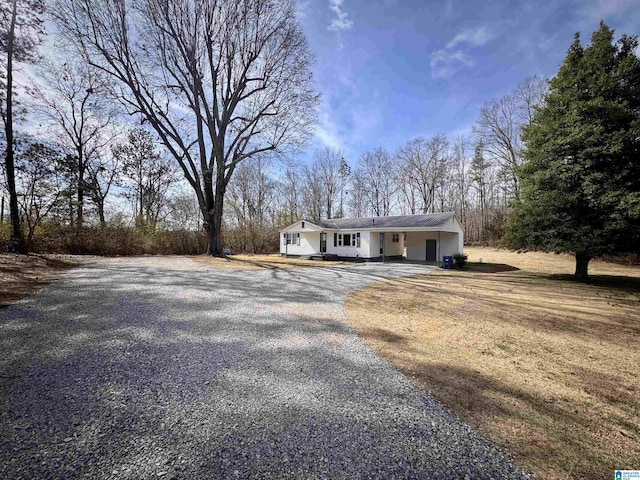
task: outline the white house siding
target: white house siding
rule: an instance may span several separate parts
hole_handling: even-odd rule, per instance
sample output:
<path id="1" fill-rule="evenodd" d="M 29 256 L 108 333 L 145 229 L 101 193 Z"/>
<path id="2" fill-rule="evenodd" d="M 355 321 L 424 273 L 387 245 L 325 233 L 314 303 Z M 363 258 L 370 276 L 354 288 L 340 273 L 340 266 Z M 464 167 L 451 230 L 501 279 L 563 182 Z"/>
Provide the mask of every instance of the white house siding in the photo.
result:
<path id="1" fill-rule="evenodd" d="M 407 232 L 407 252 L 406 257 L 410 260 L 426 261 L 426 239 L 433 239 L 437 241 L 439 232 L 435 231 L 427 232 L 422 230 L 417 232 Z M 440 238 L 439 253 L 440 259 L 445 255 L 451 255 L 462 252 L 462 239 L 460 234 L 451 232 L 440 232 Z M 438 246 L 436 243 L 436 252 L 438 252 Z"/>
<path id="2" fill-rule="evenodd" d="M 380 256 L 380 232 L 368 232 L 370 236 L 370 255 L 369 255 L 371 258 Z"/>
<path id="3" fill-rule="evenodd" d="M 345 234 L 360 233 L 360 247 L 350 246 L 338 246 L 334 244 L 334 232 L 327 232 L 327 253 L 343 257 L 350 257 L 369 258 L 376 255 L 371 255 L 371 232 L 365 231 L 358 231 L 355 230 L 351 231 L 342 231 L 337 233 Z"/>
<path id="4" fill-rule="evenodd" d="M 304 255 L 302 256 L 317 254 L 320 250 L 320 232 L 300 232 L 300 245 L 294 244 L 285 245 L 284 234 L 280 233 L 280 254 L 297 255 Z"/>
<path id="5" fill-rule="evenodd" d="M 404 253 L 403 236 L 403 232 L 385 232 L 385 249 L 384 254 L 387 256 L 402 256 Z M 399 241 L 394 243 L 392 240 L 394 233 L 397 233 L 399 237 Z"/>

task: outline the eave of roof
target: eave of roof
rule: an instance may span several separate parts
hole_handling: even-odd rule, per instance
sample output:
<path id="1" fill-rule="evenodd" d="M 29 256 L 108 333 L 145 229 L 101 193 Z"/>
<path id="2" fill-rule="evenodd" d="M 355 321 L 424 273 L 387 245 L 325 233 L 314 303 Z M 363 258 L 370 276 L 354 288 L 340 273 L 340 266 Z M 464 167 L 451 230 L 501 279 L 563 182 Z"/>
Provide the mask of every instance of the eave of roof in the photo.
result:
<path id="1" fill-rule="evenodd" d="M 455 217 L 455 213 L 451 212 L 444 212 L 442 213 L 437 213 L 417 215 L 370 217 L 339 219 L 331 219 L 315 222 L 315 224 L 328 229 L 352 229 L 407 228 L 433 228 L 443 226 L 450 220 Z"/>

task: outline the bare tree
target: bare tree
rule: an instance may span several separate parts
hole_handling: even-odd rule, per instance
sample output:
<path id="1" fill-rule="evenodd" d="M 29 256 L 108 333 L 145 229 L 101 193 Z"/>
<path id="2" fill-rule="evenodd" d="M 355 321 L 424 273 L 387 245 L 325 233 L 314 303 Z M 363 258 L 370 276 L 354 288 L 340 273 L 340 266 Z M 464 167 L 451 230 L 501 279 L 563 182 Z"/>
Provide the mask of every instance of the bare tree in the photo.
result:
<path id="1" fill-rule="evenodd" d="M 516 171 L 522 160 L 521 153 L 522 144 L 520 137 L 520 131 L 519 114 L 517 110 L 517 101 L 511 94 L 496 100 L 489 101 L 482 107 L 479 118 L 474 128 L 474 132 L 478 139 L 482 141 L 486 151 L 499 165 L 510 195 L 515 199 L 519 200 L 519 184 Z"/>
<path id="2" fill-rule="evenodd" d="M 489 183 L 488 172 L 490 165 L 484 158 L 484 146 L 482 140 L 479 140 L 475 146 L 474 156 L 469 169 L 469 179 L 473 187 L 476 191 L 479 199 L 478 205 L 480 212 L 480 231 L 479 240 L 483 242 L 486 225 L 486 214 Z"/>
<path id="3" fill-rule="evenodd" d="M 520 195 L 518 178 L 516 172 L 517 168 L 522 162 L 522 144 L 521 135 L 522 127 L 526 125 L 532 117 L 535 106 L 543 100 L 546 89 L 546 81 L 537 77 L 531 77 L 522 82 L 513 94 L 507 95 L 499 99 L 487 102 L 482 108 L 479 117 L 473 130 L 477 138 L 483 142 L 484 148 L 489 157 L 499 165 L 501 170 L 501 175 L 505 183 L 507 196 L 518 201 Z"/>
<path id="4" fill-rule="evenodd" d="M 302 214 L 302 200 L 301 193 L 303 189 L 303 181 L 298 171 L 292 168 L 287 168 L 284 172 L 280 180 L 279 187 L 279 209 L 283 218 L 281 218 L 281 223 L 285 225 L 292 224 L 301 218 Z"/>
<path id="5" fill-rule="evenodd" d="M 168 191 L 176 179 L 176 169 L 170 160 L 164 157 L 157 149 L 152 134 L 141 128 L 134 128 L 127 134 L 127 142 L 118 144 L 113 147 L 113 154 L 122 167 L 124 196 L 131 201 L 134 207 L 134 217 L 137 225 L 155 227 L 166 204 Z"/>
<path id="6" fill-rule="evenodd" d="M 398 159 L 401 164 L 407 179 L 420 196 L 422 213 L 434 212 L 436 208 L 435 202 L 436 191 L 441 188 L 445 179 L 449 157 L 449 142 L 445 135 L 436 135 L 429 140 L 419 137 L 407 143 L 397 154 Z"/>
<path id="7" fill-rule="evenodd" d="M 18 200 L 22 218 L 27 228 L 27 236 L 26 241 L 27 249 L 31 248 L 34 234 L 36 229 L 55 207 L 62 191 L 60 183 L 60 177 L 56 168 L 60 156 L 60 152 L 41 143 L 29 141 L 18 153 L 16 157 L 16 177 Z"/>
<path id="8" fill-rule="evenodd" d="M 96 208 L 100 225 L 106 225 L 105 210 L 106 200 L 112 188 L 119 181 L 121 170 L 118 159 L 110 150 L 105 148 L 91 156 L 91 161 L 87 164 L 86 175 L 84 182 L 84 187 Z"/>
<path id="9" fill-rule="evenodd" d="M 344 156 L 339 150 L 329 147 L 323 149 L 315 152 L 315 160 L 313 164 L 313 168 L 319 170 L 322 187 L 322 195 L 324 200 L 325 208 L 324 212 L 327 218 L 333 218 L 335 212 L 334 205 L 339 202 L 339 198 L 341 191 L 342 180 L 341 173 L 341 162 Z"/>
<path id="10" fill-rule="evenodd" d="M 59 142 L 73 152 L 76 164 L 74 169 L 77 198 L 75 224 L 81 228 L 84 220 L 85 202 L 85 193 L 96 203 L 101 224 L 104 224 L 104 202 L 116 174 L 116 168 L 107 151 L 107 146 L 117 134 L 113 128 L 115 112 L 108 100 L 104 97 L 105 89 L 99 72 L 82 62 L 69 59 L 64 63 L 45 62 L 39 73 L 42 85 L 35 84 L 31 89 L 31 94 L 35 101 L 37 110 L 49 122 L 51 130 Z"/>
<path id="11" fill-rule="evenodd" d="M 199 206 L 194 194 L 190 192 L 176 194 L 168 198 L 168 213 L 166 223 L 171 229 L 182 229 L 195 231 L 199 230 L 201 222 L 201 215 L 199 211 Z"/>
<path id="12" fill-rule="evenodd" d="M 7 187 L 10 199 L 10 214 L 12 225 L 10 248 L 12 252 L 26 253 L 26 245 L 22 234 L 15 180 L 14 145 L 14 62 L 33 63 L 38 59 L 37 50 L 42 41 L 44 30 L 44 24 L 42 18 L 44 11 L 44 0 L 5 0 L 0 5 L 0 55 L 2 72 L 0 70 L 0 115 L 4 124 L 5 136 L 5 171 Z"/>
<path id="13" fill-rule="evenodd" d="M 399 204 L 401 213 L 414 215 L 418 212 L 420 196 L 412 180 L 413 176 L 412 168 L 409 162 L 407 162 L 403 155 L 407 151 L 399 151 L 396 155 L 399 167 L 394 177 L 398 193 L 399 191 L 400 200 Z"/>
<path id="14" fill-rule="evenodd" d="M 470 142 L 467 138 L 460 136 L 455 139 L 453 143 L 451 164 L 452 168 L 451 176 L 454 189 L 454 202 L 452 210 L 456 211 L 460 218 L 463 225 L 465 224 L 467 212 L 469 208 L 469 190 L 470 188 L 468 175 Z"/>
<path id="15" fill-rule="evenodd" d="M 323 181 L 321 173 L 316 169 L 308 165 L 304 165 L 302 172 L 303 179 L 302 198 L 302 202 L 304 215 L 311 220 L 318 221 L 323 217 Z"/>
<path id="16" fill-rule="evenodd" d="M 259 157 L 239 166 L 236 174 L 230 183 L 227 193 L 229 202 L 235 216 L 236 224 L 243 241 L 243 250 L 252 253 L 260 253 L 267 249 L 271 232 L 269 222 L 273 208 L 274 199 L 276 191 L 274 182 L 268 173 L 266 162 Z"/>
<path id="17" fill-rule="evenodd" d="M 522 126 L 528 125 L 531 121 L 535 112 L 536 108 L 540 106 L 544 103 L 544 99 L 549 87 L 549 80 L 536 76 L 532 76 L 524 79 L 518 86 L 515 91 L 514 96 L 519 105 L 519 109 L 520 122 Z"/>
<path id="18" fill-rule="evenodd" d="M 315 117 L 318 97 L 314 90 L 310 67 L 312 60 L 305 38 L 295 16 L 294 0 L 57 0 L 53 10 L 60 30 L 90 64 L 112 78 L 114 94 L 131 114 L 140 115 L 157 133 L 163 144 L 181 166 L 185 178 L 196 193 L 203 217 L 209 227 L 209 255 L 224 256 L 221 228 L 226 188 L 239 162 L 263 152 L 277 152 L 302 144 Z"/>
<path id="19" fill-rule="evenodd" d="M 363 170 L 357 166 L 351 176 L 350 181 L 349 199 L 350 215 L 354 217 L 364 217 L 370 213 L 370 209 L 368 205 L 366 180 L 366 176 Z"/>
<path id="20" fill-rule="evenodd" d="M 392 204 L 392 200 L 396 189 L 394 179 L 394 166 L 393 159 L 387 151 L 381 148 L 378 148 L 372 151 L 363 153 L 361 157 L 357 175 L 357 181 L 361 182 L 361 190 L 358 194 L 364 194 L 369 208 L 375 216 L 385 216 L 391 214 Z"/>

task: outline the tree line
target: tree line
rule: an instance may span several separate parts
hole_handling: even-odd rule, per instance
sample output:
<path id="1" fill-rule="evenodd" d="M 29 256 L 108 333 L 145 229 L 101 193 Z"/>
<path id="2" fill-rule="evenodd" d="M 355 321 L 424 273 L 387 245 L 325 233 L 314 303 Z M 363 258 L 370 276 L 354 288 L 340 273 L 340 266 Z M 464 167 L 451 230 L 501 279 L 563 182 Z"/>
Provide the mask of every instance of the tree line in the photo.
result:
<path id="1" fill-rule="evenodd" d="M 68 225 L 84 227 L 86 205 L 96 205 L 99 221 L 104 224 L 104 201 L 119 179 L 136 184 L 123 191 L 137 205 L 135 218 L 154 224 L 160 219 L 157 204 L 167 195 L 174 172 L 179 172 L 181 191 L 194 198 L 208 237 L 208 254 L 223 256 L 222 220 L 227 188 L 237 168 L 243 161 L 265 155 L 284 156 L 305 145 L 315 119 L 319 97 L 315 91 L 310 67 L 313 58 L 296 17 L 294 0 L 226 0 L 215 2 L 196 0 L 135 0 L 128 2 L 96 0 L 11 0 L 0 7 L 0 38 L 2 55 L 2 115 L 4 126 L 5 174 L 12 228 L 9 249 L 23 253 L 28 247 L 22 226 L 25 215 L 55 215 L 61 208 L 26 205 L 24 186 L 15 183 L 22 170 L 15 165 L 16 155 L 29 162 L 33 150 L 27 146 L 21 151 L 13 128 L 23 113 L 46 122 L 45 130 L 29 143 L 49 148 L 48 157 L 60 156 L 39 185 L 60 183 L 61 187 L 41 202 L 58 205 L 64 197 L 69 200 Z M 43 41 L 45 9 L 56 29 L 50 62 L 43 63 L 38 50 Z M 18 85 L 14 78 L 15 62 L 37 64 L 37 77 Z M 135 143 L 133 136 L 151 135 L 158 155 Z M 114 149 L 115 137 L 128 136 L 128 146 Z M 174 207 L 191 207 L 190 202 L 175 198 Z M 127 132 L 118 132 L 116 121 L 124 121 Z M 140 125 L 132 134 L 131 123 Z"/>
<path id="2" fill-rule="evenodd" d="M 484 105 L 472 137 L 451 139 L 442 134 L 415 138 L 394 153 L 376 147 L 351 160 L 340 150 L 327 147 L 316 152 L 310 164 L 296 165 L 292 148 L 303 144 L 317 102 L 308 68 L 311 58 L 288 1 L 277 12 L 271 2 L 230 0 L 212 6 L 205 2 L 141 1 L 124 4 L 95 0 L 54 0 L 48 13 L 59 29 L 55 38 L 58 55 L 42 59 L 37 50 L 43 40 L 45 3 L 38 0 L 14 0 L 3 7 L 2 28 L 15 44 L 4 43 L 6 74 L 14 73 L 10 61 L 34 64 L 32 76 L 19 87 L 3 74 L 3 120 L 5 124 L 5 187 L 10 197 L 12 225 L 23 225 L 12 236 L 14 249 L 31 248 L 36 230 L 46 222 L 73 227 L 128 223 L 140 227 L 206 229 L 211 253 L 220 253 L 223 244 L 240 251 L 269 251 L 277 245 L 277 228 L 300 219 L 423 213 L 447 210 L 458 212 L 470 242 L 492 242 L 500 238 L 507 204 L 519 194 L 515 169 L 521 162 L 520 131 L 544 93 L 545 80 L 534 77 L 522 83 L 513 94 Z M 23 134 L 12 125 L 25 120 L 38 123 L 37 133 Z M 142 41 L 131 44 L 124 31 L 138 31 Z M 193 21 L 197 30 L 185 30 L 185 23 Z M 152 45 L 164 45 L 161 56 Z M 233 46 L 233 56 L 223 53 Z"/>
<path id="3" fill-rule="evenodd" d="M 224 246 L 236 251 L 261 252 L 278 249 L 277 229 L 296 220 L 455 211 L 462 222 L 467 243 L 505 241 L 510 247 L 574 253 L 577 259 L 576 277 L 586 278 L 589 259 L 608 254 L 638 251 L 639 237 L 638 107 L 640 76 L 637 38 L 624 35 L 618 40 L 603 22 L 586 48 L 577 35 L 558 74 L 550 81 L 537 77 L 527 78 L 509 94 L 483 104 L 470 136 L 451 138 L 444 134 L 413 138 L 393 152 L 374 145 L 357 158 L 349 158 L 342 150 L 326 147 L 315 152 L 310 162 L 296 162 L 311 136 L 319 102 L 311 71 L 313 58 L 296 18 L 294 0 L 128 0 L 11 0 L 0 5 L 0 116 L 3 122 L 4 186 L 9 198 L 9 250 L 24 253 L 47 224 L 68 228 L 79 239 L 86 228 L 130 225 L 146 230 L 190 230 L 197 233 L 192 249 L 206 242 L 209 255 L 224 255 Z M 46 61 L 38 51 L 45 38 L 45 10 L 56 28 Z M 34 65 L 29 74 L 19 68 L 27 63 Z"/>
<path id="4" fill-rule="evenodd" d="M 522 129 L 531 120 L 535 107 L 541 104 L 547 87 L 546 79 L 531 77 L 520 84 L 513 93 L 485 103 L 470 136 L 451 138 L 444 134 L 410 139 L 394 153 L 380 147 L 363 152 L 356 160 L 349 159 L 344 150 L 328 147 L 316 151 L 308 164 L 286 168 L 280 172 L 275 172 L 272 163 L 261 161 L 247 163 L 241 167 L 230 185 L 230 203 L 232 207 L 227 223 L 243 230 L 247 238 L 259 238 L 258 230 L 292 223 L 303 218 L 314 220 L 330 218 L 419 214 L 446 211 L 455 211 L 464 227 L 466 242 L 494 243 L 502 238 L 506 219 L 513 201 L 518 201 L 520 189 L 517 170 L 523 162 Z"/>

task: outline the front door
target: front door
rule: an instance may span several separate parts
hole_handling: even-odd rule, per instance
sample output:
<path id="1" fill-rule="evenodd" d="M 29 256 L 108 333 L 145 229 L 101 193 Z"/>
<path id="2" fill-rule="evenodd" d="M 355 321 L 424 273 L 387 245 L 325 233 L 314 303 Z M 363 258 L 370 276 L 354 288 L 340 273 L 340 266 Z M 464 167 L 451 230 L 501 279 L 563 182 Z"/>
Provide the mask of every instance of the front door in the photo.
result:
<path id="1" fill-rule="evenodd" d="M 381 232 L 383 233 L 380 233 L 380 255 L 384 255 L 385 249 L 385 233 Z"/>
<path id="2" fill-rule="evenodd" d="M 327 234 L 323 232 L 323 233 L 320 234 L 320 252 L 322 253 L 326 253 L 327 249 Z"/>
<path id="3" fill-rule="evenodd" d="M 437 250 L 436 247 L 436 240 L 428 240 L 430 239 L 426 240 L 426 261 L 436 261 Z"/>

